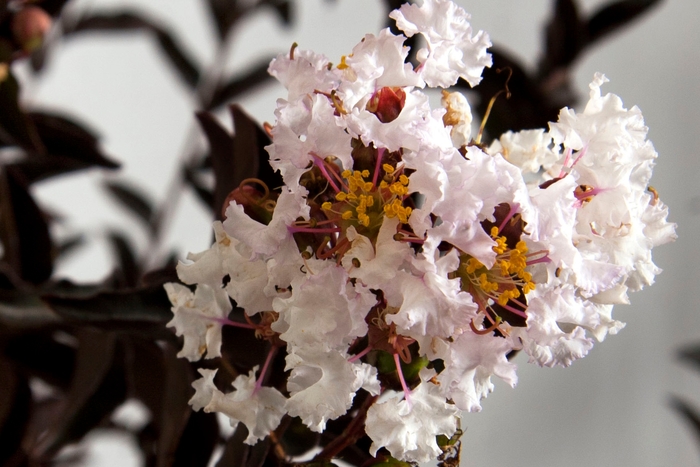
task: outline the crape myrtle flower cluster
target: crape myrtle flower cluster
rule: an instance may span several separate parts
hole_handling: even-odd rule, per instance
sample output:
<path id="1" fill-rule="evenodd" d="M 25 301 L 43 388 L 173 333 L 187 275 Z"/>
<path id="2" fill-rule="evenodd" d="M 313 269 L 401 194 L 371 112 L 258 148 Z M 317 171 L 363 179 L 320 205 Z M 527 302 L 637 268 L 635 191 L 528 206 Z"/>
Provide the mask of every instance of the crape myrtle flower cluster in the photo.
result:
<path id="1" fill-rule="evenodd" d="M 169 324 L 185 339 L 180 356 L 193 361 L 220 356 L 222 326 L 243 326 L 272 345 L 265 364 L 235 378 L 231 392 L 223 392 L 214 385 L 215 370 L 200 370 L 201 378 L 194 382 L 193 409 L 222 413 L 248 427 L 247 443 L 253 444 L 276 428 L 285 414 L 300 418 L 312 431 L 323 432 L 327 422 L 347 413 L 359 389 L 377 396 L 367 411 L 364 429 L 372 441 L 371 455 L 383 447 L 400 460 L 423 462 L 442 454 L 435 437 L 455 435 L 461 411 L 480 411 L 480 402 L 493 388 L 492 375 L 516 385 L 516 366 L 507 357 L 516 350 L 528 354 L 529 361 L 543 366 L 566 366 L 586 355 L 595 343 L 625 326 L 611 316 L 613 305 L 628 302 L 628 294 L 652 283 L 659 270 L 651 260 L 651 248 L 675 239 L 675 225 L 666 221 L 667 209 L 649 183 L 656 155 L 638 108 L 626 109 L 617 95 L 600 93 L 605 77 L 597 73 L 591 84 L 589 101 L 581 114 L 565 107 L 549 129 L 505 133 L 486 148 L 473 133 L 470 106 L 461 94 L 445 90 L 462 78 L 475 87 L 485 66 L 491 66 L 488 34 L 472 31 L 467 12 L 447 0 L 424 0 L 421 5 L 404 5 L 390 14 L 407 37 L 420 33 L 426 45 L 418 51 L 416 68 L 406 62 L 405 37 L 383 30 L 377 36 L 369 34 L 336 64 L 316 53 L 295 48 L 273 60 L 268 70 L 288 89 L 288 98 L 278 100 L 275 125 L 268 126 L 270 163 L 283 176 L 284 186 L 276 190 L 255 179 L 247 180 L 231 194 L 224 222 L 214 223 L 216 241 L 209 250 L 190 256 L 178 266 L 179 279 L 193 289 L 174 283 L 166 285 L 175 316 Z M 287 383 L 284 391 L 262 385 L 271 360 L 278 351 L 286 352 Z M 432 109 L 424 88 L 443 88 L 441 107 Z M 231 299 L 245 311 L 247 323 L 230 322 Z M 396 379 L 382 378 L 380 363 L 388 358 Z M 420 363 L 409 379 L 402 369 L 407 362 Z"/>

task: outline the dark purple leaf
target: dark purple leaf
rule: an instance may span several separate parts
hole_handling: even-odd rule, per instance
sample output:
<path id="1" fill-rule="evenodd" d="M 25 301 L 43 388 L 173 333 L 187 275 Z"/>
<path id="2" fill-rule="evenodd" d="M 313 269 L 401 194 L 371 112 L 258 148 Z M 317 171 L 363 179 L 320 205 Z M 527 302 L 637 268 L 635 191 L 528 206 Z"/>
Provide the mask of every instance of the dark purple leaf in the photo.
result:
<path id="1" fill-rule="evenodd" d="M 74 373 L 63 409 L 33 450 L 33 456 L 46 459 L 50 458 L 67 443 L 78 440 L 108 416 L 126 398 L 126 388 L 123 367 L 123 352 L 117 344 L 116 334 L 82 328 L 78 335 L 79 343 Z"/>
<path id="2" fill-rule="evenodd" d="M 137 262 L 136 255 L 126 237 L 121 233 L 112 231 L 108 233 L 108 238 L 112 246 L 117 261 L 116 282 L 120 288 L 134 288 L 138 283 L 140 275 L 140 269 Z"/>
<path id="3" fill-rule="evenodd" d="M 183 176 L 186 183 L 194 190 L 197 197 L 205 206 L 213 211 L 214 209 L 214 196 L 211 190 L 205 186 L 199 179 L 196 169 L 190 168 L 183 168 Z"/>
<path id="4" fill-rule="evenodd" d="M 30 294 L 16 291 L 12 292 L 3 291 L 0 295 L 0 326 L 7 326 L 16 331 L 40 328 L 57 324 L 61 321 L 60 317 L 45 305 L 37 296 Z"/>
<path id="5" fill-rule="evenodd" d="M 161 286 L 113 292 L 101 292 L 87 297 L 70 294 L 48 294 L 42 297 L 46 304 L 61 317 L 67 321 L 116 330 L 136 331 L 141 330 L 150 332 L 159 337 L 172 337 L 172 333 L 163 326 L 173 317 L 170 309 L 171 305 L 164 290 Z"/>
<path id="6" fill-rule="evenodd" d="M 35 112 L 28 114 L 45 148 L 45 153 L 30 153 L 24 160 L 10 165 L 21 177 L 25 184 L 30 184 L 51 177 L 96 166 L 109 169 L 119 168 L 119 164 L 107 158 L 99 149 L 97 139 L 92 132 L 88 131 L 81 125 L 63 116 Z"/>
<path id="7" fill-rule="evenodd" d="M 29 192 L 25 184 L 18 180 L 17 172 L 11 168 L 6 168 L 0 175 L 0 239 L 4 248 L 4 256 L 1 261 L 6 263 L 22 280 L 36 284 L 46 281 L 52 273 L 52 244 L 47 223 L 42 213 Z"/>
<path id="8" fill-rule="evenodd" d="M 213 210 L 217 219 L 222 219 L 221 209 L 224 201 L 228 195 L 237 185 L 234 185 L 234 181 L 237 177 L 236 158 L 234 152 L 234 146 L 233 137 L 223 128 L 212 114 L 205 112 L 199 112 L 196 114 L 199 123 L 203 130 L 208 141 L 212 158 L 215 180 L 214 199 Z"/>
<path id="9" fill-rule="evenodd" d="M 493 66 L 484 70 L 482 82 L 472 90 L 479 95 L 479 102 L 476 107 L 477 113 L 483 116 L 491 99 L 501 93 L 496 99 L 486 124 L 486 132 L 492 138 L 500 135 L 509 130 L 514 131 L 536 128 L 546 128 L 549 121 L 556 120 L 560 108 L 549 104 L 548 100 L 540 91 L 538 85 L 518 62 L 494 46 L 490 51 L 493 58 Z M 458 86 L 467 89 L 471 89 L 468 84 L 460 80 Z M 509 100 L 505 96 L 506 83 L 511 95 Z M 489 145 L 489 138 L 481 140 Z"/>
<path id="10" fill-rule="evenodd" d="M 162 393 L 163 401 L 163 407 L 159 417 L 160 432 L 159 437 L 157 455 L 158 460 L 157 465 L 161 467 L 171 466 L 175 461 L 178 446 L 187 424 L 193 412 L 188 402 L 194 392 L 191 386 L 194 377 L 189 362 L 176 356 L 176 352 L 172 346 L 164 346 L 163 351 L 166 371 L 164 385 L 166 390 Z"/>
<path id="11" fill-rule="evenodd" d="M 190 58 L 184 52 L 180 46 L 168 32 L 160 28 L 154 30 L 155 37 L 162 51 L 168 58 L 172 66 L 179 72 L 180 76 L 190 87 L 194 89 L 200 81 L 200 73 L 198 68 Z"/>
<path id="12" fill-rule="evenodd" d="M 52 385 L 64 390 L 69 388 L 75 365 L 75 349 L 63 343 L 57 342 L 53 335 L 55 330 L 50 329 L 40 330 L 33 332 L 26 332 L 8 339 L 5 353 L 25 374 L 39 378 Z"/>
<path id="13" fill-rule="evenodd" d="M 70 254 L 85 243 L 85 237 L 79 234 L 78 235 L 74 235 L 64 240 L 58 244 L 57 249 L 57 259 L 62 258 Z"/>
<path id="14" fill-rule="evenodd" d="M 258 87 L 267 83 L 272 77 L 267 71 L 270 63 L 270 59 L 265 59 L 252 66 L 242 75 L 232 79 L 226 83 L 221 84 L 214 92 L 206 109 L 212 110 Z"/>
<path id="15" fill-rule="evenodd" d="M 271 6 L 277 13 L 280 17 L 285 25 L 288 26 L 292 24 L 293 5 L 290 0 L 264 0 L 259 4 Z"/>
<path id="16" fill-rule="evenodd" d="M 691 364 L 700 370 L 700 346 L 695 345 L 697 346 L 687 347 L 679 351 L 679 356 L 681 360 L 685 363 Z"/>
<path id="17" fill-rule="evenodd" d="M 700 447 L 700 412 L 699 412 L 684 401 L 678 397 L 672 396 L 670 403 L 673 409 L 674 409 L 681 414 L 689 426 Z"/>
<path id="18" fill-rule="evenodd" d="M 20 146 L 33 153 L 44 153 L 44 148 L 38 134 L 32 122 L 20 107 L 18 100 L 19 92 L 19 85 L 11 71 L 6 78 L 0 84 L 0 142 L 4 145 L 11 145 Z"/>
<path id="19" fill-rule="evenodd" d="M 589 45 L 597 41 L 603 37 L 617 30 L 631 21 L 636 19 L 652 7 L 661 3 L 660 0 L 622 0 L 609 3 L 596 11 L 590 18 L 587 25 Z"/>
<path id="20" fill-rule="evenodd" d="M 216 415 L 215 413 L 206 413 L 202 411 L 192 411 L 179 443 L 175 456 L 174 467 L 206 467 L 219 439 L 219 427 Z M 191 407 L 187 406 L 186 409 L 191 411 Z"/>
<path id="21" fill-rule="evenodd" d="M 139 217 L 152 231 L 153 227 L 152 222 L 153 218 L 153 208 L 150 201 L 147 200 L 145 195 L 134 187 L 122 182 L 108 181 L 104 185 L 108 192 L 124 206 Z"/>
<path id="22" fill-rule="evenodd" d="M 8 466 L 15 465 L 10 459 L 15 461 L 24 457 L 21 447 L 21 442 L 26 430 L 30 410 L 31 396 L 27 380 L 15 368 L 11 363 L 4 358 L 0 358 L 0 415 L 0 461 L 0 465 Z"/>
<path id="23" fill-rule="evenodd" d="M 141 285 L 145 287 L 160 286 L 168 282 L 178 282 L 179 280 L 176 269 L 177 260 L 173 261 L 168 261 L 168 263 L 160 269 L 150 271 L 143 275 L 141 279 Z"/>
<path id="24" fill-rule="evenodd" d="M 156 21 L 146 17 L 142 14 L 134 11 L 123 11 L 115 13 L 107 13 L 88 15 L 81 17 L 76 21 L 68 23 L 64 26 L 64 35 L 72 35 L 79 33 L 92 31 L 107 32 L 125 32 L 142 30 L 153 35 L 161 51 L 173 67 L 179 74 L 180 78 L 193 89 L 199 83 L 200 73 L 194 62 L 175 39 L 171 32 Z"/>
<path id="25" fill-rule="evenodd" d="M 243 14 L 242 8 L 239 8 L 238 1 L 236 0 L 207 0 L 210 13 L 212 16 L 218 32 L 220 41 L 223 41 L 226 37 L 230 28 L 232 27 Z"/>
<path id="26" fill-rule="evenodd" d="M 555 8 L 552 17 L 546 27 L 545 51 L 540 64 L 540 76 L 545 76 L 560 68 L 566 68 L 573 62 L 587 42 L 587 30 L 579 17 L 575 0 L 555 0 Z"/>
<path id="27" fill-rule="evenodd" d="M 248 435 L 248 431 L 244 425 L 239 423 L 236 429 L 227 441 L 221 457 L 215 467 L 232 467 L 243 466 L 249 454 L 250 446 L 244 443 L 244 441 Z"/>
<path id="28" fill-rule="evenodd" d="M 60 15 L 61 11 L 64 6 L 69 0 L 41 0 L 36 4 L 43 9 L 50 15 L 54 17 Z"/>

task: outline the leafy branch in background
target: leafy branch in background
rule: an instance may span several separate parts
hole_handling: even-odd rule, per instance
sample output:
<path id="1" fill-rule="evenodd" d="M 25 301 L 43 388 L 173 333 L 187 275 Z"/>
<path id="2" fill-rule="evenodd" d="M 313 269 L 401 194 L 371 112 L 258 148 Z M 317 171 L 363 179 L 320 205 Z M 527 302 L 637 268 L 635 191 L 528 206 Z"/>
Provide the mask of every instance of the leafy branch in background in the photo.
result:
<path id="1" fill-rule="evenodd" d="M 0 395 L 0 464 L 13 467 L 65 461 L 59 455 L 61 449 L 99 426 L 132 431 L 111 421 L 112 411 L 128 399 L 139 399 L 152 414 L 146 425 L 133 431 L 148 465 L 207 465 L 216 447 L 224 449 L 217 466 L 245 466 L 290 465 L 288 458 L 318 447 L 359 466 L 369 463 L 367 436 L 342 417 L 329 423 L 323 435 L 309 431 L 297 418 L 286 417 L 274 435 L 252 447 L 243 443 L 247 430 L 241 425 L 228 440 L 221 437 L 215 414 L 192 411 L 188 404 L 196 371 L 210 363 L 189 363 L 175 357 L 179 339 L 164 327 L 172 315 L 162 284 L 176 279 L 172 254 L 161 259 L 159 250 L 181 192 L 191 188 L 215 219 L 221 219 L 225 199 L 244 179 L 256 177 L 272 188 L 281 184 L 280 177 L 270 168 L 264 147 L 270 143 L 267 133 L 234 102 L 267 81 L 268 56 L 232 76 L 223 76 L 221 65 L 239 21 L 264 9 L 273 9 L 285 25 L 293 24 L 294 3 L 290 0 L 260 0 L 251 2 L 208 0 L 207 6 L 215 25 L 220 46 L 207 70 L 182 47 L 177 34 L 158 19 L 135 10 L 83 13 L 66 8 L 66 0 L 40 0 L 32 3 L 0 1 L 0 183 Z M 192 127 L 201 130 L 209 144 L 206 150 L 186 148 L 178 157 L 179 169 L 162 204 L 154 205 L 138 187 L 123 181 L 105 182 L 105 190 L 148 229 L 151 249 L 139 257 L 124 232 L 106 232 L 115 256 L 114 272 L 100 284 L 76 284 L 53 277 L 54 266 L 83 243 L 89 234 L 78 234 L 59 244 L 52 235 L 52 227 L 64 221 L 45 212 L 32 195 L 32 187 L 46 180 L 95 167 L 109 172 L 120 168 L 114 156 L 105 154 L 92 130 L 69 115 L 27 108 L 19 100 L 20 86 L 9 65 L 19 60 L 30 60 L 34 72 L 41 73 L 57 43 L 96 33 L 115 35 L 144 34 L 152 38 L 173 72 L 197 99 L 198 110 L 192 117 Z M 659 2 L 627 0 L 610 3 L 583 19 L 574 0 L 558 0 L 546 29 L 545 46 L 537 71 L 530 72 L 496 46 L 491 51 L 495 62 L 476 91 L 482 115 L 491 98 L 504 88 L 504 76 L 496 70 L 509 67 L 511 100 L 497 99 L 486 127 L 488 134 L 545 126 L 561 107 L 575 102 L 569 72 L 582 52 Z M 266 353 L 265 344 L 234 328 L 226 328 L 222 358 L 214 363 L 230 370 L 217 376 L 217 384 L 228 385 L 239 373 L 247 373 Z M 454 465 L 459 456 L 457 440 L 446 440 L 445 466 Z M 228 132 L 211 112 L 226 107 L 233 122 L 234 133 Z M 53 388 L 49 395 L 39 396 L 29 384 L 38 379 Z M 698 416 L 679 399 L 675 406 L 698 426 Z M 363 410 L 369 395 L 357 396 L 352 410 Z M 58 25 L 46 43 L 40 41 L 52 21 Z M 279 357 L 272 363 L 281 375 L 285 363 Z M 399 6 L 402 1 L 386 0 L 387 12 Z M 234 308 L 230 319 L 241 319 L 243 311 Z"/>

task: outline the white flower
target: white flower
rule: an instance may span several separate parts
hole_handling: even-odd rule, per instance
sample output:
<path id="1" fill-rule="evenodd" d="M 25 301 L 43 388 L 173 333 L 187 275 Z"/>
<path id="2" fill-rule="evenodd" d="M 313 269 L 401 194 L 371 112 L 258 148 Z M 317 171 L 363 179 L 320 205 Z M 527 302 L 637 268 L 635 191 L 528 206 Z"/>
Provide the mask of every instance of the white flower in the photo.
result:
<path id="1" fill-rule="evenodd" d="M 416 56 L 421 63 L 420 72 L 429 87 L 449 87 L 455 84 L 460 76 L 472 86 L 478 85 L 484 68 L 492 65 L 492 58 L 485 50 L 492 45 L 487 34 L 481 30 L 472 37 L 472 29 L 469 22 L 470 16 L 460 7 L 448 0 L 423 0 L 422 5 L 406 4 L 390 13 L 390 17 L 396 20 L 397 25 L 408 37 L 421 33 L 427 42 L 427 48 L 420 49 Z"/>
<path id="2" fill-rule="evenodd" d="M 442 95 L 441 104 L 446 110 L 443 120 L 444 125 L 451 127 L 450 132 L 453 144 L 457 148 L 467 145 L 471 139 L 471 133 L 472 117 L 471 108 L 466 98 L 459 92 L 450 92 L 443 90 Z"/>
<path id="3" fill-rule="evenodd" d="M 493 141 L 487 152 L 492 155 L 501 154 L 507 161 L 520 168 L 523 173 L 538 173 L 543 167 L 546 171 L 556 162 L 559 156 L 552 148 L 552 139 L 550 135 L 542 129 L 535 129 L 531 130 L 524 130 L 517 132 L 508 131 Z"/>
<path id="4" fill-rule="evenodd" d="M 617 267 L 625 276 L 620 279 L 623 284 L 636 290 L 653 281 L 653 276 L 661 271 L 651 261 L 651 249 L 655 246 L 675 239 L 675 226 L 666 222 L 664 209 L 651 207 L 658 202 L 647 190 L 653 162 L 657 155 L 651 143 L 646 139 L 647 129 L 640 111 L 637 107 L 627 110 L 618 96 L 611 94 L 601 95 L 600 86 L 608 80 L 601 74 L 596 74 L 590 86 L 590 99 L 584 111 L 578 114 L 569 109 L 562 109 L 558 122 L 550 124 L 552 136 L 556 144 L 562 144 L 568 149 L 561 164 L 563 173 L 570 172 L 580 186 L 576 197 L 580 200 L 574 242 L 588 264 L 599 270 L 607 265 L 609 269 Z M 605 291 L 598 287 L 589 288 L 584 279 L 578 278 L 575 283 L 586 289 L 587 297 Z M 618 286 L 616 281 L 610 281 L 608 287 Z M 647 217 L 644 213 L 656 211 L 654 215 Z M 647 228 L 646 221 L 652 222 L 654 227 Z"/>
<path id="5" fill-rule="evenodd" d="M 481 410 L 480 400 L 485 397 L 493 390 L 494 386 L 490 379 L 492 375 L 498 376 L 513 387 L 517 383 L 516 366 L 505 357 L 513 348 L 511 342 L 505 338 L 488 335 L 480 335 L 467 331 L 456 338 L 449 346 L 449 352 L 443 359 L 445 363 L 445 370 L 436 377 L 440 383 L 440 391 L 446 397 L 452 400 L 459 409 L 472 412 Z"/>
<path id="6" fill-rule="evenodd" d="M 353 287 L 348 281 L 348 276 L 345 270 L 329 261 L 321 271 L 315 268 L 300 280 L 292 283 L 292 295 L 285 299 L 278 298 L 273 301 L 273 309 L 280 314 L 280 318 L 273 324 L 272 329 L 280 334 L 280 338 L 294 348 L 303 348 L 313 346 L 321 346 L 324 350 L 345 349 L 354 339 L 367 334 L 367 325 L 364 319 L 370 309 L 376 302 L 376 297 L 368 290 Z"/>
<path id="7" fill-rule="evenodd" d="M 250 218 L 244 211 L 244 207 L 232 201 L 226 209 L 226 219 L 223 224 L 225 232 L 250 248 L 252 260 L 259 255 L 271 256 L 277 252 L 285 241 L 293 241 L 292 235 L 287 228 L 299 217 L 308 219 L 309 207 L 306 203 L 306 190 L 302 188 L 292 191 L 284 187 L 278 199 L 271 222 L 267 226 Z"/>
<path id="8" fill-rule="evenodd" d="M 192 383 L 192 386 L 195 390 L 195 395 L 187 402 L 192 406 L 193 410 L 198 411 L 208 405 L 213 397 L 213 393 L 217 390 L 214 384 L 214 378 L 218 370 L 210 370 L 201 368 L 197 371 L 203 376 Z"/>
<path id="9" fill-rule="evenodd" d="M 378 382 L 376 378 L 376 371 L 369 368 L 363 363 L 350 363 L 344 354 L 336 351 L 327 351 L 307 346 L 295 349 L 293 353 L 288 353 L 286 370 L 292 369 L 287 385 L 290 395 L 285 407 L 290 416 L 299 416 L 312 431 L 323 432 L 328 421 L 345 414 L 352 404 L 356 391 L 362 387 L 374 394 L 378 394 Z"/>
<path id="10" fill-rule="evenodd" d="M 270 163 L 274 169 L 280 171 L 288 187 L 293 188 L 298 186 L 300 177 L 314 161 L 314 157 L 321 159 L 331 156 L 336 157 L 341 163 L 344 169 L 351 169 L 353 164 L 351 156 L 351 137 L 336 122 L 334 114 L 335 110 L 325 95 L 316 94 L 304 96 L 295 101 L 287 102 L 282 100 L 278 101 L 278 107 L 275 113 L 277 120 L 272 130 L 272 144 L 266 147 L 270 155 Z"/>
<path id="11" fill-rule="evenodd" d="M 401 36 L 394 36 L 388 28 L 381 31 L 378 37 L 368 33 L 359 44 L 355 46 L 345 62 L 347 66 L 343 71 L 345 75 L 338 88 L 339 94 L 347 111 L 354 109 L 363 110 L 369 99 L 376 91 L 384 87 L 399 87 L 422 86 L 423 82 L 419 75 L 414 72 L 412 66 L 406 62 L 408 47 L 403 45 L 405 38 Z"/>
<path id="12" fill-rule="evenodd" d="M 177 357 L 184 357 L 191 361 L 198 361 L 206 351 L 206 358 L 220 357 L 221 335 L 222 322 L 228 319 L 228 315 L 232 308 L 228 295 L 221 289 L 216 289 L 204 284 L 198 285 L 194 294 L 185 286 L 175 283 L 166 283 L 164 287 L 172 304 L 173 318 L 166 326 L 175 327 L 177 336 L 184 336 L 184 342 L 182 350 L 178 353 Z"/>
<path id="13" fill-rule="evenodd" d="M 235 379 L 232 384 L 235 389 L 233 392 L 226 394 L 214 389 L 211 400 L 208 405 L 204 408 L 205 412 L 220 412 L 229 417 L 231 426 L 235 428 L 239 422 L 243 423 L 248 430 L 248 437 L 243 441 L 248 444 L 253 445 L 259 440 L 265 437 L 278 426 L 285 413 L 284 406 L 286 399 L 277 389 L 270 387 L 256 387 L 255 374 L 259 366 L 255 366 L 247 376 L 242 374 Z"/>
<path id="14" fill-rule="evenodd" d="M 459 409 L 455 406 L 447 403 L 440 393 L 439 387 L 429 381 L 436 372 L 429 370 L 421 370 L 421 383 L 410 393 L 410 401 L 397 395 L 381 403 L 375 403 L 368 411 L 364 429 L 373 442 L 369 452 L 374 456 L 380 447 L 386 447 L 394 458 L 411 462 L 426 462 L 437 457 L 442 452 L 435 439 L 437 435 L 451 436 L 456 432 Z"/>
<path id="15" fill-rule="evenodd" d="M 288 99 L 293 101 L 302 96 L 313 93 L 317 90 L 323 92 L 329 92 L 337 86 L 340 80 L 338 70 L 329 70 L 328 60 L 325 56 L 306 50 L 301 50 L 294 48 L 292 53 L 293 57 L 288 54 L 281 54 L 271 61 L 268 72 L 289 90 Z"/>

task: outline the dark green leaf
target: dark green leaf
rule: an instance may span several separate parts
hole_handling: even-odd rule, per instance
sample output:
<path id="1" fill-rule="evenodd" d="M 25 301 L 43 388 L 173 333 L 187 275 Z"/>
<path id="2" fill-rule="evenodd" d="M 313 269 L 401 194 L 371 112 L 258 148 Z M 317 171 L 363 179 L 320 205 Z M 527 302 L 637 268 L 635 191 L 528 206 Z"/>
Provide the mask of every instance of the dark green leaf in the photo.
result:
<path id="1" fill-rule="evenodd" d="M 117 260 L 116 284 L 121 288 L 132 288 L 137 285 L 140 277 L 140 269 L 137 263 L 136 255 L 126 237 L 120 233 L 114 232 L 109 232 L 108 237 L 113 248 L 115 256 Z"/>
<path id="2" fill-rule="evenodd" d="M 31 120 L 21 109 L 18 101 L 19 91 L 19 85 L 13 74 L 10 71 L 7 76 L 0 84 L 0 141 L 5 145 L 13 145 L 20 146 L 32 153 L 44 153 L 44 148 L 38 134 Z"/>
<path id="3" fill-rule="evenodd" d="M 35 451 L 39 457 L 50 458 L 67 443 L 78 440 L 110 414 L 112 410 L 122 403 L 127 395 L 123 367 L 123 352 L 118 348 L 115 334 L 85 328 L 80 331 L 75 370 L 63 409 L 36 447 Z"/>
<path id="4" fill-rule="evenodd" d="M 680 398 L 672 396 L 670 403 L 671 403 L 672 408 L 681 414 L 690 427 L 699 445 L 700 445 L 700 413 Z"/>
<path id="5" fill-rule="evenodd" d="M 68 294 L 56 294 L 46 295 L 42 297 L 45 303 L 61 317 L 70 322 L 76 322 L 87 325 L 104 327 L 108 329 L 121 329 L 132 330 L 144 328 L 149 330 L 157 335 L 171 336 L 164 326 L 172 317 L 170 309 L 170 303 L 164 290 L 161 286 L 138 289 L 112 292 L 101 292 L 88 297 L 78 297 Z"/>
<path id="6" fill-rule="evenodd" d="M 27 187 L 20 179 L 16 171 L 12 168 L 8 168 L 0 173 L 0 239 L 4 248 L 4 255 L 2 259 L 22 280 L 36 284 L 46 281 L 51 275 L 53 266 L 52 245 L 48 225 L 42 213 L 29 192 Z"/>
<path id="7" fill-rule="evenodd" d="M 659 4 L 660 0 L 622 0 L 609 3 L 596 11 L 588 21 L 588 34 L 589 44 L 594 42 L 611 33 L 635 19 L 650 9 L 650 8 Z"/>
<path id="8" fill-rule="evenodd" d="M 122 182 L 112 181 L 107 181 L 104 185 L 109 193 L 124 206 L 139 217 L 150 229 L 152 229 L 153 211 L 152 205 L 146 198 L 146 196 L 134 187 Z"/>
<path id="9" fill-rule="evenodd" d="M 0 461 L 0 465 L 14 465 L 9 459 L 18 459 L 23 457 L 20 445 L 26 429 L 30 411 L 31 395 L 27 380 L 5 358 L 0 358 L 0 415 Z"/>
<path id="10" fill-rule="evenodd" d="M 226 83 L 221 84 L 214 92 L 206 109 L 212 110 L 258 87 L 267 83 L 272 77 L 267 71 L 271 59 L 265 59 L 252 66 L 242 75 L 232 79 Z"/>
<path id="11" fill-rule="evenodd" d="M 179 75 L 182 80 L 193 89 L 199 83 L 200 73 L 194 62 L 175 39 L 172 33 L 156 21 L 146 17 L 142 14 L 132 11 L 121 11 L 123 12 L 87 15 L 68 25 L 63 34 L 72 35 L 80 32 L 97 31 L 103 32 L 107 31 L 120 32 L 142 30 L 151 33 L 154 37 L 161 51 Z"/>

